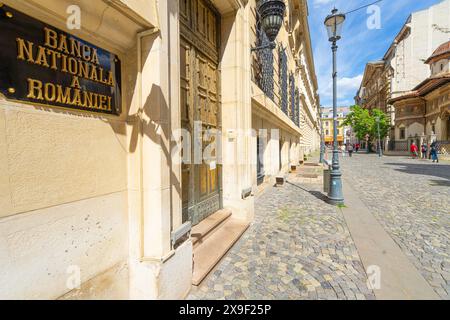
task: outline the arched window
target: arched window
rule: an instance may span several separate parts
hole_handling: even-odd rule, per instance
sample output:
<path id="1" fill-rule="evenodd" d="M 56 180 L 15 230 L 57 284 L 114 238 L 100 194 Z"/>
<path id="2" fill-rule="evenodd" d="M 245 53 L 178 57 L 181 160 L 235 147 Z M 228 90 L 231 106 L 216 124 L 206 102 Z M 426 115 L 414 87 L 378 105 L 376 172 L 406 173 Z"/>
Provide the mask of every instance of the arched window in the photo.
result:
<path id="1" fill-rule="evenodd" d="M 404 128 L 400 128 L 400 132 L 399 136 L 400 140 L 402 140 L 406 139 L 406 129 Z"/>

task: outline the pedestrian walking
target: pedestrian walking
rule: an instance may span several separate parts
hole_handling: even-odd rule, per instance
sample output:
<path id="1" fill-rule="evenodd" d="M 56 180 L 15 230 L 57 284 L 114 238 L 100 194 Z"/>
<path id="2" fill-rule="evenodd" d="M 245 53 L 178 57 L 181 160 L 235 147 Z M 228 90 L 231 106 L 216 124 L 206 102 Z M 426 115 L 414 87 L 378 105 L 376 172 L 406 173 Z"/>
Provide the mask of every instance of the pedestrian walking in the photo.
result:
<path id="1" fill-rule="evenodd" d="M 438 148 L 437 143 L 436 141 L 431 144 L 431 148 L 430 152 L 431 158 L 434 164 L 435 163 L 439 163 L 438 152 Z"/>
<path id="2" fill-rule="evenodd" d="M 427 144 L 423 143 L 421 149 L 422 155 L 422 159 L 427 159 L 428 148 Z"/>
<path id="3" fill-rule="evenodd" d="M 346 155 L 346 145 L 342 145 L 341 148 L 342 155 L 345 159 Z"/>
<path id="4" fill-rule="evenodd" d="M 352 144 L 349 144 L 348 149 L 349 157 L 352 157 L 354 149 L 354 148 Z"/>
<path id="5" fill-rule="evenodd" d="M 412 155 L 413 160 L 414 159 L 418 158 L 418 148 L 417 146 L 414 142 L 411 144 L 410 151 Z"/>
<path id="6" fill-rule="evenodd" d="M 356 153 L 358 153 L 360 149 L 360 145 L 358 142 L 355 147 L 356 147 Z"/>

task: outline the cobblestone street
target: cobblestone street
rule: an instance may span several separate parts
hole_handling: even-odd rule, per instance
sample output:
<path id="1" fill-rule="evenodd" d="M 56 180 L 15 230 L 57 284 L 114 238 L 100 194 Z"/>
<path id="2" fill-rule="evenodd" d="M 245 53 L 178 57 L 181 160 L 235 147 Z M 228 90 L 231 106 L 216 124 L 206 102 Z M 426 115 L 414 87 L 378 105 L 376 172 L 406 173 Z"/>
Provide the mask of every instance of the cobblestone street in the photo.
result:
<path id="1" fill-rule="evenodd" d="M 256 217 L 252 226 L 205 281 L 200 286 L 193 289 L 188 299 L 375 299 L 375 295 L 366 285 L 367 277 L 359 255 L 340 210 L 325 203 L 321 195 L 321 184 L 302 184 L 298 175 L 291 174 L 285 187 L 268 189 L 256 202 Z M 380 159 L 375 155 L 358 154 L 351 158 L 343 158 L 341 162 L 345 183 L 349 183 L 363 202 L 439 296 L 443 299 L 449 299 L 450 287 L 449 235 L 450 225 L 449 215 L 450 201 L 450 166 L 446 164 L 434 165 L 427 161 L 412 160 L 405 157 L 384 157 Z"/>
<path id="2" fill-rule="evenodd" d="M 357 251 L 339 209 L 323 202 L 320 198 L 321 185 L 300 184 L 296 175 L 291 175 L 287 184 L 280 188 L 270 188 L 256 200 L 256 216 L 253 225 L 222 261 L 213 273 L 197 288 L 193 289 L 189 299 L 375 299 L 374 295 L 367 287 L 367 278 Z"/>
<path id="3" fill-rule="evenodd" d="M 450 251 L 449 247 L 450 227 L 450 167 L 449 163 L 436 165 L 426 160 L 413 160 L 406 157 L 384 157 L 380 159 L 375 155 L 358 154 L 352 158 L 344 158 L 341 162 L 345 178 L 344 183 L 350 183 L 353 189 L 358 191 L 358 195 L 363 202 L 377 219 L 439 296 L 444 299 L 450 299 Z"/>

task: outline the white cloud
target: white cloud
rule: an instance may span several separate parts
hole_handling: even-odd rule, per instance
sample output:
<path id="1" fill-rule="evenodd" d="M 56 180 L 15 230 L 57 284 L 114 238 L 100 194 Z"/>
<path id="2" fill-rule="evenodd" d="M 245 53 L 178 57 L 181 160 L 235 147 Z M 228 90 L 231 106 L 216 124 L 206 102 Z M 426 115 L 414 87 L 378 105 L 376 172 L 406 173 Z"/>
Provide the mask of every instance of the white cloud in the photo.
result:
<path id="1" fill-rule="evenodd" d="M 350 99 L 355 96 L 357 91 L 359 88 L 363 78 L 362 74 L 352 77 L 343 77 L 338 79 L 337 89 L 338 93 L 338 103 L 341 105 L 346 105 L 351 104 L 354 102 Z M 319 93 L 321 97 L 322 102 L 326 104 L 332 99 L 332 79 L 330 75 L 328 82 L 325 78 L 321 78 L 321 84 L 325 83 L 328 85 L 320 87 Z"/>
<path id="2" fill-rule="evenodd" d="M 340 90 L 349 91 L 354 91 L 356 92 L 359 88 L 363 78 L 363 76 L 361 73 L 360 75 L 350 78 L 345 77 L 338 80 L 338 85 L 340 88 Z"/>
<path id="3" fill-rule="evenodd" d="M 338 103 L 344 105 L 351 104 L 361 82 L 361 76 L 368 61 L 381 59 L 408 17 L 411 13 L 428 7 L 443 0 L 423 0 L 419 1 L 407 0 L 398 0 L 394 1 L 384 1 L 378 4 L 381 9 L 381 29 L 368 29 L 366 20 L 371 16 L 364 9 L 348 14 L 344 25 L 343 36 L 338 44 L 339 48 L 337 57 L 339 83 L 338 90 Z M 309 21 L 317 76 L 319 85 L 320 100 L 323 105 L 330 105 L 332 101 L 332 60 L 331 51 L 323 21 L 334 6 L 342 12 L 348 12 L 369 3 L 369 0 L 308 0 L 310 7 Z"/>
<path id="4" fill-rule="evenodd" d="M 313 2 L 315 7 L 319 7 L 318 6 L 327 4 L 332 2 L 335 0 L 314 0 Z"/>

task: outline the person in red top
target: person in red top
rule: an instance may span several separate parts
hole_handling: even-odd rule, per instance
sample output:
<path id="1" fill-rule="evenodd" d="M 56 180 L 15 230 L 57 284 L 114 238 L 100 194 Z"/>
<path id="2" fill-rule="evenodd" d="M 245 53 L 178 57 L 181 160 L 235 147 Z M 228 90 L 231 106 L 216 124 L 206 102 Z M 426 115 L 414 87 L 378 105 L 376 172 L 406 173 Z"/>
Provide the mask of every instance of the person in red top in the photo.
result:
<path id="1" fill-rule="evenodd" d="M 413 142 L 410 149 L 412 156 L 413 160 L 414 159 L 418 158 L 418 148 L 416 144 L 414 143 Z"/>

